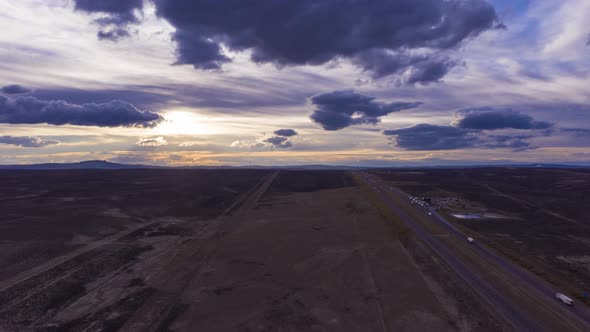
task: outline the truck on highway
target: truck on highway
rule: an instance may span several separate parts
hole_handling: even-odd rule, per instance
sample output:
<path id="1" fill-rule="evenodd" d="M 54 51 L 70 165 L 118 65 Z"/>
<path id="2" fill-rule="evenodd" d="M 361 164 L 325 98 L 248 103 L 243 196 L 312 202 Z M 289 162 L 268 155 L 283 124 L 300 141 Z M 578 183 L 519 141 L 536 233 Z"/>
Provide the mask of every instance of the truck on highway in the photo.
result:
<path id="1" fill-rule="evenodd" d="M 574 304 L 573 303 L 574 301 L 572 299 L 561 293 L 557 293 L 555 296 L 556 298 L 565 304 L 570 305 L 570 306 Z"/>

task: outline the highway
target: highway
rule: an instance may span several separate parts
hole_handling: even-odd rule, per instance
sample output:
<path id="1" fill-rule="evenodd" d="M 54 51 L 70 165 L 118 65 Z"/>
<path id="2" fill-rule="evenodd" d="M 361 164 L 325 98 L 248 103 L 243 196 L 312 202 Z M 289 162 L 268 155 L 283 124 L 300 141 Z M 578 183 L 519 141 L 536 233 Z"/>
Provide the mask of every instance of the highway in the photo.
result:
<path id="1" fill-rule="evenodd" d="M 580 306 L 568 307 L 555 300 L 555 291 L 542 280 L 497 254 L 478 242 L 470 243 L 466 241 L 468 236 L 455 227 L 431 207 L 412 205 L 411 196 L 388 184 L 376 176 L 361 172 L 354 173 L 372 189 L 392 212 L 404 222 L 414 233 L 416 237 L 428 246 L 446 262 L 464 282 L 470 286 L 518 331 L 552 331 L 556 330 L 579 331 L 590 331 L 590 315 L 587 308 Z M 438 227 L 452 238 L 444 239 L 429 231 L 433 227 Z M 416 218 L 415 212 L 422 214 L 420 218 Z M 423 223 L 433 221 L 428 227 Z"/>

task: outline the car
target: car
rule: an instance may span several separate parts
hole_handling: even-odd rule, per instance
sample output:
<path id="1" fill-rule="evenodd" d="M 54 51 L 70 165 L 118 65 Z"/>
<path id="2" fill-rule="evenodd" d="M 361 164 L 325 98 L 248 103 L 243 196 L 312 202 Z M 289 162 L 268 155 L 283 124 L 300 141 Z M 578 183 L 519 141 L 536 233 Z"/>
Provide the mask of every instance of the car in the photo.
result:
<path id="1" fill-rule="evenodd" d="M 467 240 L 468 242 L 473 243 L 476 241 L 471 237 L 468 237 Z"/>
<path id="2" fill-rule="evenodd" d="M 428 212 L 428 215 L 431 216 L 433 214 L 430 212 Z"/>
<path id="3" fill-rule="evenodd" d="M 567 305 L 572 306 L 574 302 L 572 299 L 565 295 L 561 293 L 557 293 L 556 292 L 555 297 L 563 303 Z"/>

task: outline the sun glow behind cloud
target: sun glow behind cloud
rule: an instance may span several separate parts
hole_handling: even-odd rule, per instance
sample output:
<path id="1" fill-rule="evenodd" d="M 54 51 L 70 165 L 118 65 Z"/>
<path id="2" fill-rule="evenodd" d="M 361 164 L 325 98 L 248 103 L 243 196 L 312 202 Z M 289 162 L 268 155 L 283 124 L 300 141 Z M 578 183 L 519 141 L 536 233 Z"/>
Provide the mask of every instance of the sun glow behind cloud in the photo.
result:
<path id="1" fill-rule="evenodd" d="M 203 116 L 192 112 L 180 111 L 171 111 L 164 114 L 166 120 L 153 130 L 156 134 L 167 135 L 213 135 L 223 132 L 223 128 L 210 121 L 209 117 Z"/>

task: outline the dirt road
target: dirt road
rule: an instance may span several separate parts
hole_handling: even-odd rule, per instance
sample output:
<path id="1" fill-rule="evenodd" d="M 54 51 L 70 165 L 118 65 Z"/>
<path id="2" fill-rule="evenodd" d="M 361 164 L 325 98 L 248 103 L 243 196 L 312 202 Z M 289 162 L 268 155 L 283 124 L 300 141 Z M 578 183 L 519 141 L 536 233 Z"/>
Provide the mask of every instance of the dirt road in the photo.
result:
<path id="1" fill-rule="evenodd" d="M 55 268 L 72 260 L 82 255 L 98 248 L 106 246 L 136 231 L 153 226 L 157 223 L 161 222 L 159 219 L 154 221 L 141 223 L 136 226 L 112 235 L 103 239 L 94 242 L 77 250 L 73 251 L 69 254 L 57 257 L 45 263 L 23 272 L 12 278 L 7 279 L 0 282 L 0 293 L 16 285 L 34 277 L 53 268 Z"/>
<path id="2" fill-rule="evenodd" d="M 418 330 L 445 331 L 459 330 L 458 325 L 430 289 L 422 274 L 387 223 L 372 206 L 358 186 L 306 192 L 276 192 L 263 196 L 255 206 L 228 218 L 229 231 L 211 245 L 211 254 L 182 293 L 181 300 L 187 307 L 167 327 L 175 331 L 191 331 L 197 328 L 206 331 L 414 331 Z M 479 330 L 498 330 L 471 321 L 464 326 L 480 326 Z"/>
<path id="3" fill-rule="evenodd" d="M 211 252 L 198 250 L 223 233 L 222 218 L 216 218 L 154 216 L 150 222 L 144 222 L 73 251 L 30 269 L 0 283 L 0 331 L 57 331 L 66 330 L 95 331 L 112 331 L 122 328 L 126 330 L 155 330 L 175 307 L 183 284 L 189 281 L 200 265 L 192 262 L 206 262 L 206 256 Z M 251 194 L 261 196 L 276 174 L 268 172 L 265 181 L 260 181 Z M 203 197 L 203 192 L 196 191 L 195 200 L 199 205 Z M 176 197 L 168 197 L 170 209 L 177 203 Z M 231 196 L 239 192 L 228 187 Z M 225 198 L 226 193 L 215 196 Z M 194 211 L 201 212 L 198 205 Z M 142 324 L 133 324 L 140 320 Z"/>
<path id="4" fill-rule="evenodd" d="M 167 260 L 165 266 L 155 273 L 146 277 L 146 282 L 159 291 L 145 302 L 125 324 L 120 330 L 124 331 L 139 331 L 146 332 L 159 330 L 173 312 L 173 309 L 181 305 L 180 298 L 193 277 L 201 272 L 217 249 L 216 238 L 224 237 L 231 227 L 225 212 L 220 217 L 213 220 L 195 234 L 190 241 L 185 242 L 174 248 L 163 258 Z M 260 182 L 241 203 L 234 215 L 241 216 L 240 211 L 254 208 L 260 198 L 278 175 L 279 171 L 275 171 Z"/>

